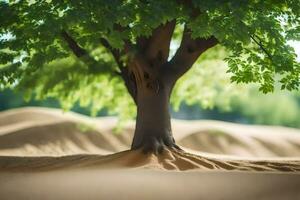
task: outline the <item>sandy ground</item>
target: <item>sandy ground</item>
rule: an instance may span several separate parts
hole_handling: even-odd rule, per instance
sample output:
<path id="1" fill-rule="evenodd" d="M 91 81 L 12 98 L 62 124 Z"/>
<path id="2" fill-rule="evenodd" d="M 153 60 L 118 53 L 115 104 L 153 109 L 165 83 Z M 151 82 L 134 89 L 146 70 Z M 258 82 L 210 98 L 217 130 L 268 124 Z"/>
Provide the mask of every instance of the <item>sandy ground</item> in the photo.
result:
<path id="1" fill-rule="evenodd" d="M 186 152 L 165 150 L 163 154 L 158 157 L 152 154 L 144 155 L 137 151 L 128 151 L 132 137 L 134 123 L 130 122 L 120 134 L 112 133 L 116 122 L 116 118 L 90 118 L 72 113 L 63 114 L 60 110 L 39 108 L 25 108 L 12 110 L 0 113 L 0 199 L 171 199 L 300 199 L 300 130 L 280 127 L 257 126 L 241 125 L 216 121 L 186 121 L 176 120 L 172 121 L 174 136 L 179 144 Z"/>
<path id="2" fill-rule="evenodd" d="M 130 199 L 148 200 L 153 199 L 174 199 L 183 200 L 187 199 L 200 200 L 220 199 L 241 200 L 247 199 L 252 200 L 280 199 L 289 200 L 295 200 L 300 199 L 300 191 L 299 193 L 300 180 L 299 176 L 287 174 L 232 172 L 212 172 L 198 171 L 187 172 L 143 171 L 131 171 L 113 170 L 109 171 L 103 170 L 90 169 L 86 170 L 51 171 L 40 173 L 12 173 L 1 174 L 0 190 L 1 192 L 1 199 L 29 199 L 52 200 L 56 199 L 71 200 L 94 200 L 111 199 L 109 200 Z"/>

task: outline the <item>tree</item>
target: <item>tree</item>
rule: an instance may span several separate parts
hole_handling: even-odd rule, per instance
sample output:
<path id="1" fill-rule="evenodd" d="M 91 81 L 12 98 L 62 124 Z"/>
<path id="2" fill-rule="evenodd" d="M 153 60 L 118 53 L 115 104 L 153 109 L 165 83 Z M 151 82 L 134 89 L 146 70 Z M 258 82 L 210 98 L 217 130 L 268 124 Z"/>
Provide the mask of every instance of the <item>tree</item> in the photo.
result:
<path id="1" fill-rule="evenodd" d="M 272 92 L 276 81 L 280 83 L 282 89 L 294 90 L 299 88 L 300 80 L 300 65 L 295 61 L 296 56 L 292 47 L 287 44 L 287 40 L 296 40 L 300 38 L 300 3 L 296 0 L 274 1 L 234 0 L 219 0 L 211 1 L 189 0 L 165 0 L 161 1 L 147 0 L 115 0 L 73 1 L 57 0 L 35 1 L 18 0 L 18 1 L 1 1 L 0 7 L 1 61 L 2 66 L 0 70 L 1 87 L 28 88 L 35 84 L 40 95 L 46 94 L 52 91 L 53 95 L 62 96 L 66 99 L 72 99 L 78 88 L 88 87 L 91 93 L 97 90 L 106 91 L 100 95 L 109 96 L 116 94 L 109 90 L 109 84 L 119 85 L 122 80 L 137 107 L 136 127 L 132 145 L 132 149 L 138 149 L 142 148 L 144 152 L 162 152 L 163 148 L 178 148 L 172 136 L 169 109 L 170 96 L 175 83 L 190 69 L 200 56 L 209 49 L 218 45 L 224 46 L 229 54 L 226 59 L 229 67 L 228 73 L 232 73 L 231 81 L 239 83 L 255 82 L 260 84 L 260 90 L 265 93 Z M 177 37 L 173 30 L 182 28 L 180 45 L 174 55 L 170 56 L 170 45 L 172 38 Z M 55 60 L 69 58 L 72 54 L 79 62 L 75 65 L 59 67 L 52 67 Z M 37 83 L 33 77 L 39 78 L 43 71 L 43 77 Z M 99 87 L 99 82 L 104 82 L 107 88 Z M 120 90 L 119 86 L 113 89 Z"/>

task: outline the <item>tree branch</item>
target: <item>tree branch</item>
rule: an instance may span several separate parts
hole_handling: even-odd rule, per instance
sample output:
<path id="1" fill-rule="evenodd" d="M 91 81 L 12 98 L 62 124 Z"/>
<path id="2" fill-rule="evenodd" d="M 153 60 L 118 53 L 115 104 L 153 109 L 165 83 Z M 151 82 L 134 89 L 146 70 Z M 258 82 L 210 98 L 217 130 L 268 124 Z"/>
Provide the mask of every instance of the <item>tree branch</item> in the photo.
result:
<path id="1" fill-rule="evenodd" d="M 191 31 L 185 26 L 183 34 L 183 37 L 179 48 L 174 56 L 168 64 L 168 71 L 167 73 L 171 75 L 173 80 L 174 81 L 175 81 L 191 68 L 192 66 L 196 61 L 200 55 L 208 49 L 214 46 L 218 43 L 217 39 L 213 36 L 207 39 L 203 38 L 199 38 L 193 39 L 191 36 Z"/>
<path id="2" fill-rule="evenodd" d="M 154 30 L 153 31 L 151 37 L 149 38 L 142 37 L 138 39 L 138 44 L 137 44 L 139 48 L 143 53 L 147 60 L 148 60 L 152 63 L 153 67 L 154 65 L 159 66 L 167 61 L 169 55 L 170 45 L 171 39 L 175 28 L 176 22 L 176 20 L 171 20 L 173 21 L 170 21 L 165 24 L 159 26 Z"/>
<path id="3" fill-rule="evenodd" d="M 135 78 L 134 80 L 130 75 L 130 71 L 129 73 L 128 67 L 124 66 L 124 65 L 120 59 L 121 57 L 121 52 L 118 50 L 113 48 L 106 39 L 102 38 L 101 37 L 101 41 L 102 45 L 110 51 L 116 62 L 120 71 L 118 74 L 119 75 L 120 75 L 123 80 L 125 84 L 126 88 L 131 96 L 135 103 L 136 104 L 137 104 L 137 100 L 136 98 L 137 94 L 135 82 Z"/>
<path id="4" fill-rule="evenodd" d="M 102 45 L 110 51 L 113 56 L 119 67 L 124 67 L 121 61 L 121 56 L 124 55 L 129 54 L 132 49 L 132 47 L 131 43 L 128 39 L 124 41 L 124 47 L 122 51 L 119 50 L 112 47 L 109 43 L 105 38 L 101 38 L 100 41 Z M 123 32 L 128 30 L 130 28 L 128 27 L 124 27 L 118 24 L 114 24 L 113 29 L 112 31 L 116 31 L 120 33 L 120 34 Z"/>
<path id="5" fill-rule="evenodd" d="M 262 40 L 259 36 L 254 33 L 252 34 L 254 35 L 249 34 L 250 37 L 254 42 L 267 56 L 272 63 L 273 61 L 272 56 L 267 50 L 264 45 L 263 46 Z M 246 23 L 244 23 L 241 19 L 240 22 L 246 27 L 247 27 Z"/>
<path id="6" fill-rule="evenodd" d="M 102 38 L 101 37 L 100 41 L 103 46 L 110 51 L 110 52 L 113 56 L 116 62 L 117 63 L 119 68 L 123 67 L 120 59 L 120 52 L 116 49 L 112 48 L 112 47 L 106 39 Z"/>
<path id="7" fill-rule="evenodd" d="M 90 56 L 88 52 L 77 44 L 77 42 L 64 30 L 62 30 L 61 33 L 61 37 L 65 40 L 69 47 L 76 57 L 82 60 L 88 67 L 90 71 L 95 72 L 99 71 L 104 72 L 111 72 L 111 68 L 110 67 L 106 65 L 102 65 L 101 67 L 103 67 L 100 69 L 98 68 L 100 64 L 100 63 Z"/>
<path id="8" fill-rule="evenodd" d="M 130 77 L 130 74 L 127 67 L 123 66 L 123 65 L 120 59 L 120 53 L 121 52 L 116 49 L 112 48 L 112 47 L 108 42 L 108 41 L 103 38 L 101 38 L 101 42 L 103 46 L 109 50 L 112 54 L 117 64 L 120 71 L 116 73 L 121 76 L 129 93 L 133 99 L 136 104 L 136 87 L 134 81 L 135 80 Z M 71 49 L 75 56 L 84 61 L 92 70 L 96 68 L 98 62 L 90 56 L 86 50 L 79 46 L 75 40 L 64 30 L 61 33 L 62 38 L 65 40 L 69 47 Z"/>
<path id="9" fill-rule="evenodd" d="M 123 67 L 122 69 L 121 67 L 121 72 L 120 74 L 122 78 L 124 81 L 126 87 L 130 95 L 134 101 L 137 106 L 137 88 L 136 84 L 135 79 L 133 76 L 132 78 L 133 74 L 130 74 L 130 73 L 127 67 Z"/>
<path id="10" fill-rule="evenodd" d="M 80 58 L 84 56 L 88 55 L 87 51 L 78 45 L 74 39 L 73 39 L 64 29 L 61 33 L 62 38 L 66 41 L 69 47 L 72 51 L 76 57 Z"/>
<path id="11" fill-rule="evenodd" d="M 272 58 L 271 54 L 267 51 L 262 43 L 262 40 L 256 35 L 254 35 L 255 37 L 253 37 L 251 34 L 250 37 L 258 46 L 267 56 L 270 60 L 271 62 L 273 61 Z M 258 39 L 259 40 L 255 39 L 256 36 Z"/>

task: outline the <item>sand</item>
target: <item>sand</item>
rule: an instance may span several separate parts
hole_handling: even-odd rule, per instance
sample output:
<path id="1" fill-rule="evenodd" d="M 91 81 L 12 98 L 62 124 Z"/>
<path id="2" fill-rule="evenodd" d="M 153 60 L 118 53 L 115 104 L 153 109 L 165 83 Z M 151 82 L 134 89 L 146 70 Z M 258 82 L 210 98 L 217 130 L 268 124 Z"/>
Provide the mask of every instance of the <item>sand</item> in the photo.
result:
<path id="1" fill-rule="evenodd" d="M 134 122 L 130 122 L 124 127 L 122 134 L 112 133 L 117 120 L 111 117 L 101 118 L 91 118 L 73 113 L 64 113 L 59 110 L 42 108 L 21 108 L 0 113 L 0 199 L 171 199 L 300 199 L 300 130 L 281 127 L 242 125 L 217 121 L 191 121 L 173 120 L 172 123 L 175 139 L 186 152 L 166 150 L 159 157 L 152 154 L 143 155 L 140 151 L 129 151 L 134 126 Z"/>
<path id="2" fill-rule="evenodd" d="M 51 171 L 40 173 L 12 173 L 1 174 L 0 190 L 2 199 L 28 199 L 51 200 L 63 199 L 64 200 L 94 200 L 110 199 L 108 200 L 131 199 L 147 200 L 154 199 L 168 199 L 219 200 L 223 199 L 238 200 L 264 200 L 268 199 L 273 200 L 296 200 L 300 198 L 299 190 L 300 180 L 299 176 L 288 174 L 259 173 L 253 172 L 249 173 L 245 172 L 210 172 L 202 171 L 180 172 L 171 172 L 147 170 L 135 171 L 123 170 L 104 170 L 90 169 L 88 170 L 79 170 Z"/>

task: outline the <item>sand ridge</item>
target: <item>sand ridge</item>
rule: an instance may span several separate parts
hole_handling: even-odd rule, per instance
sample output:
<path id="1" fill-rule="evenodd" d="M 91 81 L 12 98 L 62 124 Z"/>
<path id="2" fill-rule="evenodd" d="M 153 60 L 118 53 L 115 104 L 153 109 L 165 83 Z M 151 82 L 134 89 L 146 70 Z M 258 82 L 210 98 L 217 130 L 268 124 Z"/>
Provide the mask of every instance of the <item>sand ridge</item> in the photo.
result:
<path id="1" fill-rule="evenodd" d="M 73 113 L 64 113 L 58 109 L 36 108 L 23 108 L 2 112 L 0 114 L 0 155 L 25 156 L 58 156 L 78 154 L 98 154 L 105 155 L 122 151 L 129 149 L 132 138 L 134 127 L 134 122 L 130 122 L 124 128 L 121 134 L 114 134 L 113 130 L 117 121 L 116 118 L 109 117 L 101 118 L 91 118 Z M 172 124 L 175 138 L 180 146 L 184 149 L 195 154 L 216 156 L 221 155 L 234 156 L 246 158 L 278 158 L 289 157 L 296 158 L 300 157 L 300 131 L 296 129 L 279 127 L 239 125 L 231 123 L 216 121 L 191 121 L 173 120 Z"/>
<path id="2" fill-rule="evenodd" d="M 91 118 L 73 113 L 64 113 L 59 110 L 42 108 L 23 108 L 0 113 L 1 124 L 0 129 L 0 170 L 9 171 L 22 171 L 45 170 L 67 168 L 94 167 L 106 169 L 113 168 L 158 169 L 179 171 L 200 169 L 207 170 L 229 170 L 252 171 L 286 171 L 295 172 L 300 171 L 300 134 L 299 130 L 280 127 L 238 125 L 230 123 L 214 121 L 189 121 L 173 120 L 174 136 L 178 143 L 185 151 L 166 150 L 163 154 L 158 156 L 151 154 L 145 155 L 138 151 L 129 151 L 134 125 L 132 121 L 125 127 L 122 134 L 112 133 L 117 121 L 113 117 L 101 118 Z M 258 131 L 264 131 L 261 135 Z"/>
<path id="3" fill-rule="evenodd" d="M 201 156 L 190 154 L 186 152 L 165 150 L 162 155 L 147 154 L 145 155 L 139 151 L 128 151 L 130 150 L 104 156 L 88 154 L 82 154 L 57 157 L 48 156 L 38 157 L 0 156 L 0 171 L 12 171 L 10 172 L 19 171 L 29 172 L 32 171 L 46 171 L 53 170 L 86 168 L 109 169 L 144 169 L 167 170 L 177 171 L 196 170 L 218 170 L 225 171 L 223 170 L 248 171 L 267 171 L 274 172 L 278 171 L 283 172 L 300 172 L 300 160 L 248 160 L 218 159 Z"/>

